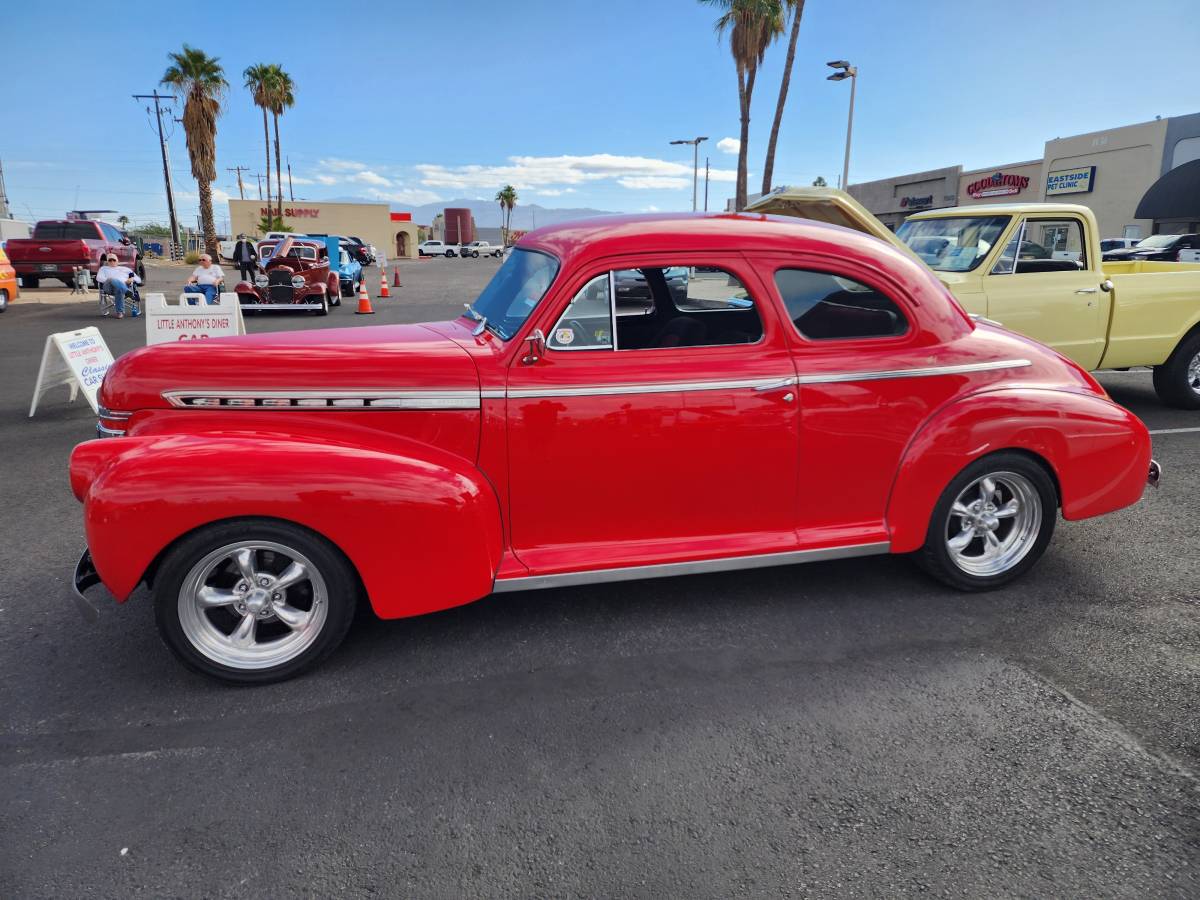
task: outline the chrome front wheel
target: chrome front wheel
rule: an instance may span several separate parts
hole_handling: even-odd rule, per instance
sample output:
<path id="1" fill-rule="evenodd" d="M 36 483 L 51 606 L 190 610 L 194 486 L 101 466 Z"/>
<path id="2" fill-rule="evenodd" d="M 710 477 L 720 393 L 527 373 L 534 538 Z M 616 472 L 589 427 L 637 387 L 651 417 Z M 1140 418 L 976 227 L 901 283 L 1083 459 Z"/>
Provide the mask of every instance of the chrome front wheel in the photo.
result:
<path id="1" fill-rule="evenodd" d="M 236 683 L 261 683 L 289 678 L 318 662 L 342 641 L 352 618 L 359 590 L 358 578 L 346 557 L 324 539 L 306 529 L 279 520 L 243 519 L 212 524 L 179 541 L 165 556 L 154 583 L 157 626 L 165 642 L 186 665 L 205 674 Z"/>

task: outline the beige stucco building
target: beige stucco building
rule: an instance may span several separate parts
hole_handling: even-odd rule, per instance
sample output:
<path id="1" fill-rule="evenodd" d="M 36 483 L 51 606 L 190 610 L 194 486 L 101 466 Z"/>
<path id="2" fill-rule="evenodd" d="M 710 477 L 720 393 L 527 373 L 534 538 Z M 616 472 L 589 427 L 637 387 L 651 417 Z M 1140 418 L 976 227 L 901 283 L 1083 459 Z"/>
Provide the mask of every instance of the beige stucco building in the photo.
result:
<path id="1" fill-rule="evenodd" d="M 418 227 L 414 222 L 393 220 L 388 203 L 345 203 L 318 201 L 284 201 L 284 223 L 298 233 L 316 233 L 358 237 L 385 253 L 390 258 L 417 258 Z M 265 200 L 231 200 L 229 202 L 231 231 L 233 235 L 243 232 L 252 236 L 260 235 L 259 222 L 268 213 Z"/>

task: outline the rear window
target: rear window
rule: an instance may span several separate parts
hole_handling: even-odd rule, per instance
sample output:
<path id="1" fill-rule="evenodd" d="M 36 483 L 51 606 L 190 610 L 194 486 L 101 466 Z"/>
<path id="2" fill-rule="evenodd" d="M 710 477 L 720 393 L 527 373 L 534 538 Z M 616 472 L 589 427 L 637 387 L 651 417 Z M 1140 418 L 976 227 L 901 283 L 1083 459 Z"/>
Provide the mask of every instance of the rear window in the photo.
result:
<path id="1" fill-rule="evenodd" d="M 890 298 L 873 288 L 848 277 L 823 272 L 788 268 L 776 271 L 775 282 L 793 323 L 800 335 L 813 340 L 849 340 L 900 336 L 908 331 L 908 322 L 899 308 Z"/>
<path id="2" fill-rule="evenodd" d="M 50 240 L 77 239 L 94 240 L 99 238 L 96 223 L 92 222 L 43 222 L 36 225 L 32 237 L 36 240 Z"/>

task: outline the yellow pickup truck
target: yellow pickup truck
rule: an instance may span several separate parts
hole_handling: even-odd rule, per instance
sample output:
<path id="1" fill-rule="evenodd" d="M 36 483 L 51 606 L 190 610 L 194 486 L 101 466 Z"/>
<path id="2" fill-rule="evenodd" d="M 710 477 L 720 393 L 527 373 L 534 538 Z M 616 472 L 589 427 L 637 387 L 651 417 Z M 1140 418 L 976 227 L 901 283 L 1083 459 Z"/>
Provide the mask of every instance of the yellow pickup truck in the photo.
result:
<path id="1" fill-rule="evenodd" d="M 889 241 L 924 262 L 944 282 L 967 312 L 991 319 L 1050 346 L 1090 370 L 1153 366 L 1155 389 L 1164 403 L 1181 408 L 1200 409 L 1200 264 L 1161 262 L 1102 262 L 1096 218 L 1086 206 L 1056 203 L 995 204 L 932 210 L 911 215 L 894 234 L 851 196 L 833 188 L 780 188 L 751 203 L 746 211 L 788 215 L 846 226 Z"/>

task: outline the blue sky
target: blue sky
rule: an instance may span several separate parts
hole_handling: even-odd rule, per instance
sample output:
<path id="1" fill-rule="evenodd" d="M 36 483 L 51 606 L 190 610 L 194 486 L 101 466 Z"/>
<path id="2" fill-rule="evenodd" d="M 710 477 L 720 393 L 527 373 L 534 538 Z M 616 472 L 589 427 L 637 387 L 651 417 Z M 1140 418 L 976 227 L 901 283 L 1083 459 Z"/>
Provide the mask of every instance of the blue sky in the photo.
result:
<path id="1" fill-rule="evenodd" d="M 264 167 L 261 117 L 241 84 L 241 71 L 252 62 L 280 62 L 297 81 L 297 106 L 281 121 L 284 152 L 291 158 L 298 200 L 356 196 L 413 204 L 467 197 L 491 198 L 505 180 L 517 184 L 522 203 L 629 211 L 691 208 L 691 148 L 669 146 L 670 139 L 707 135 L 712 168 L 711 206 L 731 195 L 736 158 L 718 143 L 739 133 L 735 73 L 727 48 L 713 35 L 714 10 L 691 0 L 407 3 L 387 2 L 182 5 L 177 16 L 160 5 L 114 7 L 60 0 L 53 4 L 18 4 L 5 12 L 9 79 L 2 106 L 8 125 L 0 152 L 14 214 L 26 218 L 58 217 L 69 208 L 114 208 L 138 222 L 166 220 L 158 146 L 144 110 L 129 95 L 151 91 L 166 68 L 166 53 L 186 42 L 219 56 L 231 83 L 219 129 L 217 198 L 238 193 L 231 166 Z M 809 183 L 820 174 L 832 184 L 840 173 L 849 85 L 825 81 L 825 60 L 847 58 L 860 68 L 851 183 L 956 163 L 978 168 L 1039 157 L 1048 139 L 1200 110 L 1196 62 L 1200 23 L 1195 0 L 983 3 L 969 0 L 808 0 L 778 153 L 775 183 Z M 786 44 L 781 41 L 770 52 L 755 91 L 750 144 L 750 190 L 757 190 Z M 180 126 L 170 144 L 181 215 L 193 221 L 197 201 Z M 218 226 L 228 211 L 217 204 Z"/>

